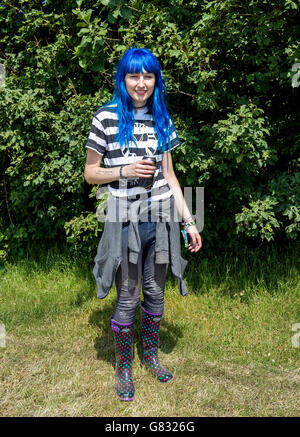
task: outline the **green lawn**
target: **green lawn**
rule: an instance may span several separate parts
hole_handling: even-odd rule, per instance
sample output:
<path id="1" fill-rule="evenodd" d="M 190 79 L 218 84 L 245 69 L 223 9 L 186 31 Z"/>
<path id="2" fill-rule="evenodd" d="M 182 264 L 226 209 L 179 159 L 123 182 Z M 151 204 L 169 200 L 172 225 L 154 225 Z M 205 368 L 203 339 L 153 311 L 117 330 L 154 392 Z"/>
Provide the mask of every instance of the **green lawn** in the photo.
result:
<path id="1" fill-rule="evenodd" d="M 114 287 L 106 299 L 97 300 L 91 260 L 76 260 L 53 251 L 32 259 L 8 262 L 0 272 L 0 320 L 6 327 L 6 347 L 0 347 L 1 368 L 0 416 L 156 416 L 160 417 L 201 416 L 300 416 L 300 347 L 292 346 L 293 324 L 300 323 L 300 286 L 298 266 L 298 254 L 294 248 L 281 252 L 272 250 L 262 253 L 257 249 L 235 258 L 229 255 L 209 259 L 200 254 L 195 265 L 187 267 L 186 280 L 190 293 L 185 299 L 179 295 L 176 282 L 170 275 L 166 285 L 166 302 L 164 319 L 162 323 L 160 355 L 162 363 L 171 369 L 176 379 L 166 386 L 155 380 L 147 369 L 140 366 L 139 323 L 139 311 L 136 318 L 134 376 L 136 390 L 135 401 L 128 403 L 119 402 L 114 393 L 114 348 L 109 319 L 114 307 L 116 292 Z"/>

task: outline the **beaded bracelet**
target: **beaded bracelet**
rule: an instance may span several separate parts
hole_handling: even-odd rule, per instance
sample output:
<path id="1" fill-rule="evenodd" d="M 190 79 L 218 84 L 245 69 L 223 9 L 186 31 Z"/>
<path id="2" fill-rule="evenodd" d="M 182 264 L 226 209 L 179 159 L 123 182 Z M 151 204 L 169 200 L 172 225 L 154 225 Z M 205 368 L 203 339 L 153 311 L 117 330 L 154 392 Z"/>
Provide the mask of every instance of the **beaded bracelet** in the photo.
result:
<path id="1" fill-rule="evenodd" d="M 125 165 L 126 164 L 124 164 L 120 166 L 120 179 L 126 179 L 126 177 L 122 174 L 122 170 Z"/>
<path id="2" fill-rule="evenodd" d="M 186 230 L 191 226 L 195 225 L 195 221 L 194 220 L 192 221 L 187 223 L 183 226 L 184 228 L 184 230 Z"/>

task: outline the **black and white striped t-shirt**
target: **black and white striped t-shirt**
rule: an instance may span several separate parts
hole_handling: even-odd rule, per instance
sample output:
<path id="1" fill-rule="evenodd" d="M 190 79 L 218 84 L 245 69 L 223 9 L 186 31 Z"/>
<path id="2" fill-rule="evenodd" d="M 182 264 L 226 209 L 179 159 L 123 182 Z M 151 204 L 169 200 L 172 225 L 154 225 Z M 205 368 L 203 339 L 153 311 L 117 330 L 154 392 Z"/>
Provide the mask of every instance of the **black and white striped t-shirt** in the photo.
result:
<path id="1" fill-rule="evenodd" d="M 133 133 L 137 146 L 133 142 L 129 148 L 124 146 L 122 151 L 119 142 L 115 141 L 118 131 L 118 116 L 115 110 L 116 106 L 112 104 L 98 109 L 93 118 L 88 140 L 85 147 L 93 150 L 103 157 L 105 166 L 110 168 L 133 163 L 143 158 L 143 156 L 155 156 L 157 163 L 157 168 L 154 174 L 154 179 L 152 188 L 148 193 L 148 198 L 154 201 L 164 199 L 171 196 L 171 192 L 169 186 L 162 173 L 162 158 L 163 154 L 161 150 L 157 150 L 157 135 L 154 129 L 154 122 L 152 114 L 149 112 L 147 107 L 134 110 L 134 116 L 135 120 Z M 126 197 L 133 199 L 141 194 L 145 194 L 145 190 L 139 186 L 139 178 L 127 179 L 126 188 L 120 188 L 119 180 L 108 184 L 109 191 L 116 197 Z M 176 132 L 172 122 L 171 127 L 170 142 L 170 151 L 181 144 Z"/>

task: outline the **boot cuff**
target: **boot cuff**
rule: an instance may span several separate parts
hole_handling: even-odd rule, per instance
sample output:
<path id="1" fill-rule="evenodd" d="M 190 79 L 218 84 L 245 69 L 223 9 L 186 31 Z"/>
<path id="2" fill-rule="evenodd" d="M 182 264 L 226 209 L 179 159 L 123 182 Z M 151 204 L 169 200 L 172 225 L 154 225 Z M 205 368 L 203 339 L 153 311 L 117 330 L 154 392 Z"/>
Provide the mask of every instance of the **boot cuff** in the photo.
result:
<path id="1" fill-rule="evenodd" d="M 112 317 L 110 320 L 111 329 L 115 332 L 129 332 L 130 328 L 133 324 L 134 323 L 122 323 L 115 321 Z"/>

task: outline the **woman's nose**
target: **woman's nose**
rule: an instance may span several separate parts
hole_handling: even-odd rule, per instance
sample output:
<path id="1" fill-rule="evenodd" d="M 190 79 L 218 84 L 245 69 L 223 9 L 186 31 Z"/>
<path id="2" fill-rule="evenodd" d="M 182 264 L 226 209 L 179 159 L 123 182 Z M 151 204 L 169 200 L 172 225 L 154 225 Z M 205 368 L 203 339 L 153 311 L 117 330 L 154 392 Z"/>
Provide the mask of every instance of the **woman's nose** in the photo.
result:
<path id="1" fill-rule="evenodd" d="M 143 76 L 140 76 L 139 80 L 138 81 L 138 86 L 140 87 L 144 87 L 144 80 Z"/>

